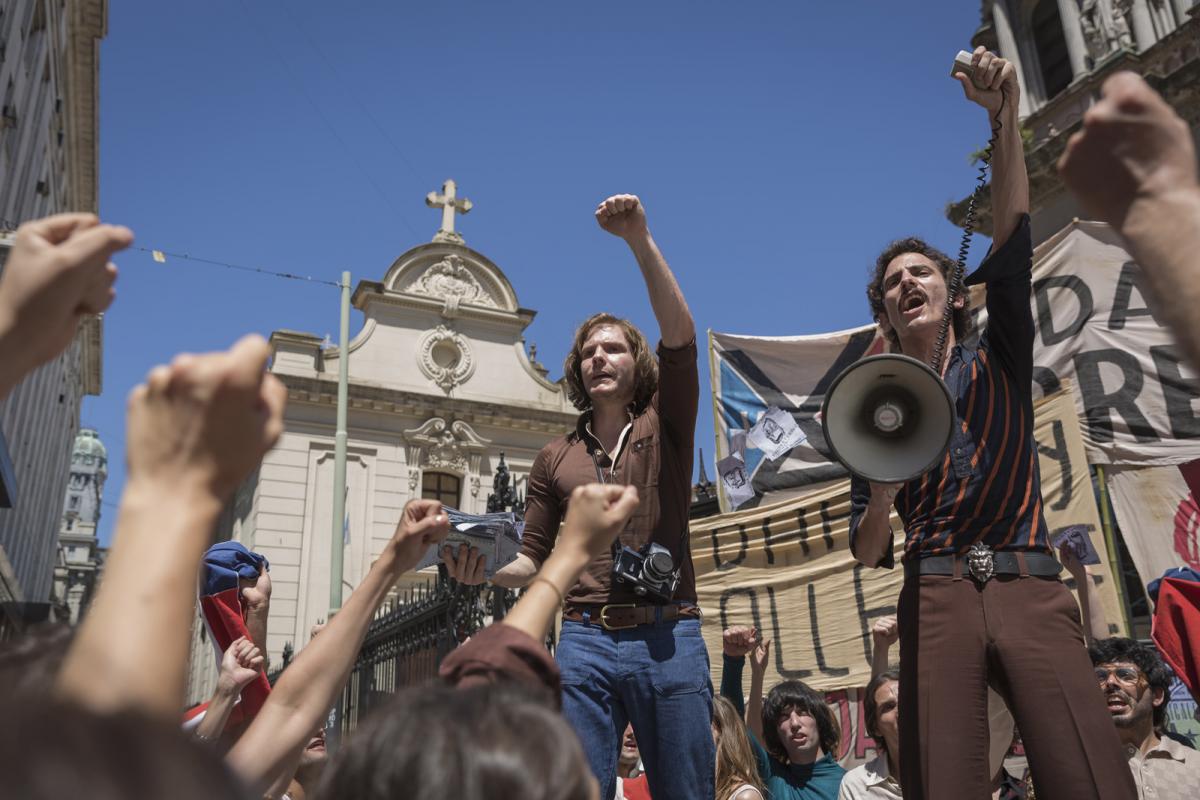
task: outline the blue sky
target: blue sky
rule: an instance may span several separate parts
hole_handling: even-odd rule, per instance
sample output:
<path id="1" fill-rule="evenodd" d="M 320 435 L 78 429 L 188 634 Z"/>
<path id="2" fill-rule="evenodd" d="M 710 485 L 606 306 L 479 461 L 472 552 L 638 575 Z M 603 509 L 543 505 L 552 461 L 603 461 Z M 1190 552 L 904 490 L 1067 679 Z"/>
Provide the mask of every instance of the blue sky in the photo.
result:
<path id="1" fill-rule="evenodd" d="M 863 283 L 876 252 L 892 238 L 915 233 L 950 251 L 959 237 L 942 210 L 970 190 L 975 176 L 967 155 L 987 139 L 986 118 L 947 73 L 980 22 L 977 2 L 839 3 L 682 0 L 430 3 L 215 0 L 201 4 L 115 0 L 100 58 L 101 216 L 132 227 L 141 246 L 335 280 L 344 268 L 357 280 L 377 280 L 400 253 L 431 238 L 441 218 L 422 201 L 449 176 L 476 205 L 458 224 L 468 243 L 503 268 L 523 305 L 539 312 L 526 334 L 557 379 L 573 327 L 594 310 L 609 310 L 657 331 L 635 264 L 622 243 L 597 229 L 591 211 L 609 193 L 638 192 L 646 204 L 652 229 L 687 296 L 699 329 L 767 335 L 818 333 L 867 322 Z M 337 336 L 337 290 L 174 260 L 157 265 L 146 252 L 121 253 L 117 300 L 105 319 L 104 392 L 84 403 L 83 423 L 98 428 L 111 456 L 100 540 L 109 542 L 123 477 L 125 396 L 150 368 L 180 352 L 224 348 L 245 332 L 287 328 Z M 712 472 L 713 428 L 705 358 L 697 439 Z M 988 244 L 980 239 L 971 259 L 976 264 Z"/>

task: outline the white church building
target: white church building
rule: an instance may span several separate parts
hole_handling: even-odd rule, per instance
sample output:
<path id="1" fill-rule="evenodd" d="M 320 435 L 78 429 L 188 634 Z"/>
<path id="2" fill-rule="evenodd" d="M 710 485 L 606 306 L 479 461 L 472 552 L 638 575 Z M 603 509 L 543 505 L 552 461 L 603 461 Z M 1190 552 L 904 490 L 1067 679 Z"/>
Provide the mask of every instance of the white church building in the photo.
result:
<path id="1" fill-rule="evenodd" d="M 270 369 L 289 388 L 284 435 L 256 472 L 242 484 L 225 516 L 219 536 L 236 540 L 268 558 L 273 586 L 269 624 L 269 659 L 277 665 L 286 643 L 298 650 L 308 641 L 311 625 L 328 617 L 333 517 L 335 421 L 339 359 L 349 356 L 348 450 L 343 585 L 347 596 L 391 537 L 405 503 L 412 498 L 435 498 L 467 512 L 483 513 L 501 452 L 520 491 L 537 451 L 550 439 L 573 427 L 577 414 L 562 389 L 527 352 L 523 334 L 536 312 L 521 307 L 515 290 L 496 263 L 466 245 L 454 228 L 455 216 L 470 209 L 470 201 L 455 197 L 454 181 L 447 181 L 441 194 L 430 194 L 426 202 L 443 210 L 443 223 L 433 240 L 402 253 L 378 280 L 360 281 L 351 299 L 365 320 L 344 354 L 312 334 L 279 329 L 269 337 L 274 356 Z M 197 630 L 189 700 L 204 700 L 215 678 L 212 648 Z"/>

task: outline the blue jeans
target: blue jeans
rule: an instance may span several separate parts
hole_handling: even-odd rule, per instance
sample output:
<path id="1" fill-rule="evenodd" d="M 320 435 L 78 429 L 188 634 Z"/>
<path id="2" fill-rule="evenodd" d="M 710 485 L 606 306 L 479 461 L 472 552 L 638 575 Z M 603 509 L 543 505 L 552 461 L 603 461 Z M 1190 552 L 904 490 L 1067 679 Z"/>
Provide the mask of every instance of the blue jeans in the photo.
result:
<path id="1" fill-rule="evenodd" d="M 715 754 L 711 733 L 712 695 L 708 656 L 698 620 L 685 619 L 608 632 L 598 625 L 564 620 L 556 653 L 563 683 L 563 713 L 578 734 L 591 767 L 600 784 L 601 800 L 608 800 L 614 796 L 619 743 L 627 723 L 632 723 L 654 800 L 678 800 L 714 797 Z"/>

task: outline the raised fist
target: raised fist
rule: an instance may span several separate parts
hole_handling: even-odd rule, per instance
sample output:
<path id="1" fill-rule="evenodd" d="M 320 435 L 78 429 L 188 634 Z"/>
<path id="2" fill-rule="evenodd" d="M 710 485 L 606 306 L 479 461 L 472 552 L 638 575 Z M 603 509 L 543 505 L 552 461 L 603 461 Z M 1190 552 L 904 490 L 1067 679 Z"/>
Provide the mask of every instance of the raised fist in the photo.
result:
<path id="1" fill-rule="evenodd" d="M 872 636 L 875 643 L 876 647 L 889 647 L 897 641 L 899 637 L 898 624 L 896 616 L 887 616 L 879 618 L 875 621 L 872 627 Z"/>
<path id="2" fill-rule="evenodd" d="M 1018 109 L 1019 97 L 1019 85 L 1015 64 L 988 51 L 982 45 L 974 49 L 971 60 L 975 70 L 972 78 L 961 72 L 956 72 L 953 76 L 962 86 L 967 98 L 988 110 L 989 114 L 993 115 L 1000 111 L 1002 102 L 1006 112 L 1013 112 L 1013 119 Z"/>
<path id="3" fill-rule="evenodd" d="M 640 503 L 636 487 L 607 484 L 591 484 L 577 487 L 572 492 L 557 546 L 579 547 L 591 560 L 608 551 Z"/>
<path id="4" fill-rule="evenodd" d="M 645 235 L 648 230 L 644 208 L 636 195 L 621 194 L 609 197 L 598 205 L 595 214 L 598 223 L 603 230 L 627 240 Z"/>
<path id="5" fill-rule="evenodd" d="M 753 650 L 758 640 L 758 633 L 756 628 L 752 626 L 732 626 L 722 631 L 723 654 L 733 657 L 744 657 Z"/>
<path id="6" fill-rule="evenodd" d="M 232 642 L 223 655 L 218 680 L 223 689 L 231 693 L 239 692 L 257 676 L 264 664 L 264 658 L 258 647 L 245 637 L 240 637 Z"/>

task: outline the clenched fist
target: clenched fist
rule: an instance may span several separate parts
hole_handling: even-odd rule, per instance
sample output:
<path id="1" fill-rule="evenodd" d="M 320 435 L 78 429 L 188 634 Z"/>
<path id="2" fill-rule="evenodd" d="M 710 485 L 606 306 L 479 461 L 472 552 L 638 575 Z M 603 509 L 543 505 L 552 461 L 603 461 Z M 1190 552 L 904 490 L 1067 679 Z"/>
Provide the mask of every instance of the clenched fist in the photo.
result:
<path id="1" fill-rule="evenodd" d="M 1019 85 L 1015 64 L 988 51 L 982 45 L 973 50 L 972 61 L 974 69 L 973 77 L 968 77 L 965 73 L 956 72 L 953 77 L 962 85 L 966 97 L 986 109 L 993 116 L 1000 111 L 1002 104 L 1005 112 L 1010 113 L 1015 120 L 1019 102 Z"/>
<path id="2" fill-rule="evenodd" d="M 645 236 L 648 230 L 644 208 L 638 196 L 629 194 L 622 194 L 609 197 L 598 205 L 595 214 L 598 223 L 602 229 L 627 241 L 638 237 Z"/>

